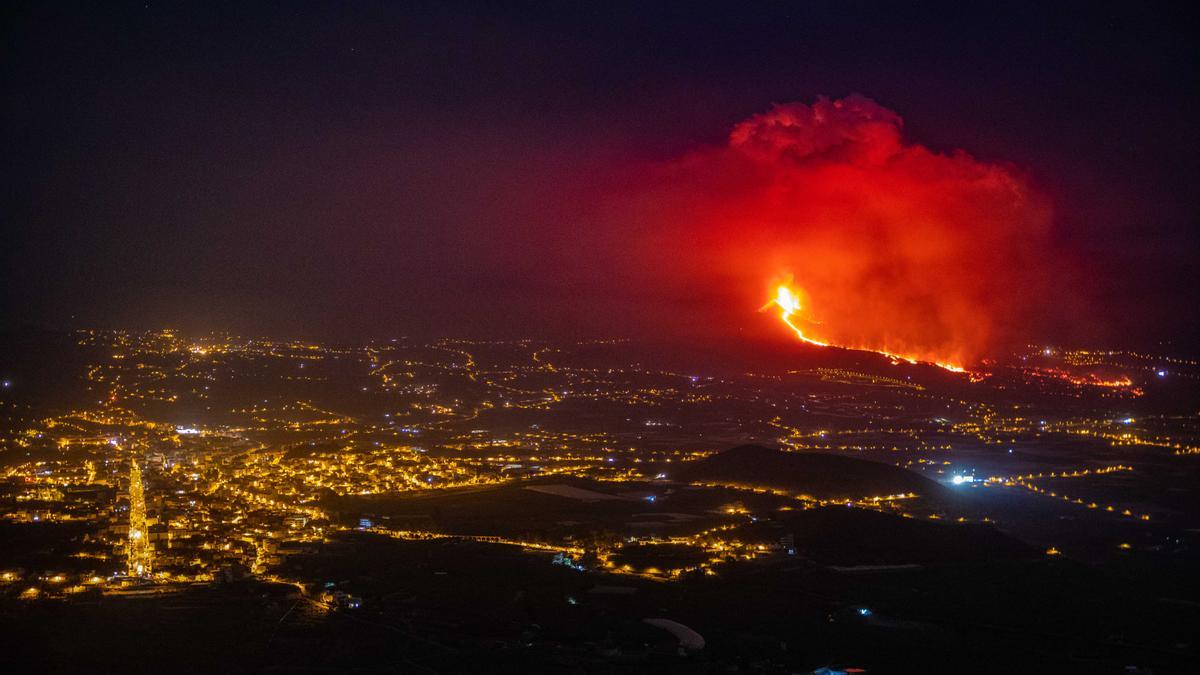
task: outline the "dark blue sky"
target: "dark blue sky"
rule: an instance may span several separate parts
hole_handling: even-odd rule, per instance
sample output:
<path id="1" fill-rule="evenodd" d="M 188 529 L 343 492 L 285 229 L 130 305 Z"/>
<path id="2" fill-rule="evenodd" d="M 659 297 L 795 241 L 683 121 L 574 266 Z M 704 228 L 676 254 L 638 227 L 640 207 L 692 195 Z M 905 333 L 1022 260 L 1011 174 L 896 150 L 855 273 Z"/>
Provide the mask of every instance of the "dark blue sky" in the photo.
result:
<path id="1" fill-rule="evenodd" d="M 981 8 L 972 3 L 406 3 L 110 3 L 9 3 L 3 10 L 5 301 L 12 324 L 157 326 L 348 337 L 402 333 L 512 335 L 650 332 L 657 319 L 652 300 L 614 269 L 605 283 L 573 280 L 571 254 L 557 245 L 591 217 L 562 202 L 563 184 L 575 191 L 631 164 L 675 157 L 700 144 L 720 143 L 733 123 L 777 103 L 859 92 L 902 114 L 908 136 L 936 150 L 964 149 L 985 160 L 1010 161 L 1031 174 L 1056 203 L 1056 240 L 1077 255 L 1091 293 L 1112 304 L 1079 338 L 1143 344 L 1166 338 L 1194 345 L 1198 334 L 1195 294 L 1197 149 L 1196 24 L 1179 3 L 1030 3 Z"/>

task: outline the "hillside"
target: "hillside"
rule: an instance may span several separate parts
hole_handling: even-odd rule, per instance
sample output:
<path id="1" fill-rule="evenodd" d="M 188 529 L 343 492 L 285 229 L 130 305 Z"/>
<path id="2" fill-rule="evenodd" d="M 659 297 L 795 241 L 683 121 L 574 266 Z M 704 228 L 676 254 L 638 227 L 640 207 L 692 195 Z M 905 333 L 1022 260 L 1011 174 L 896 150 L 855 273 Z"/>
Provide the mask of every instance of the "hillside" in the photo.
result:
<path id="1" fill-rule="evenodd" d="M 829 454 L 786 452 L 756 445 L 742 445 L 689 464 L 673 476 L 680 481 L 763 487 L 810 495 L 820 498 L 845 498 L 903 493 L 915 493 L 923 497 L 942 498 L 948 496 L 948 491 L 940 485 L 915 473 L 892 465 Z"/>

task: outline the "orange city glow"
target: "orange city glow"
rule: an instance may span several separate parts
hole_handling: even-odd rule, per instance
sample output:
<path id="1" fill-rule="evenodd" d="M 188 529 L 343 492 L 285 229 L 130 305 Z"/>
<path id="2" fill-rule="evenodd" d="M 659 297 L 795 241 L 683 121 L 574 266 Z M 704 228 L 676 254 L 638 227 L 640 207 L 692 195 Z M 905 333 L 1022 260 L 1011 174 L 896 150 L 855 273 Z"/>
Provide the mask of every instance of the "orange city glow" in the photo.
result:
<path id="1" fill-rule="evenodd" d="M 802 314 L 804 308 L 800 299 L 800 295 L 786 284 L 779 284 L 774 297 L 761 310 L 776 306 L 779 310 L 781 319 L 795 334 L 802 341 L 817 346 L 825 347 L 834 346 L 877 353 L 887 357 L 896 362 L 904 361 L 911 364 L 926 363 L 957 373 L 967 372 L 962 366 L 948 360 L 924 359 L 916 356 L 897 353 L 865 346 L 837 345 L 808 335 L 796 322 L 806 320 Z"/>

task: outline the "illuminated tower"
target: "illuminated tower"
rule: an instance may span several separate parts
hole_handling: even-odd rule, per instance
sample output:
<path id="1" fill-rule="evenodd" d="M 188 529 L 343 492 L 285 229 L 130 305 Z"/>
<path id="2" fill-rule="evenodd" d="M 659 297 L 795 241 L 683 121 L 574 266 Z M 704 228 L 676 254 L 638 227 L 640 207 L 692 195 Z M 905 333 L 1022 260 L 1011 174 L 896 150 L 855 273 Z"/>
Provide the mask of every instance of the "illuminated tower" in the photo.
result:
<path id="1" fill-rule="evenodd" d="M 151 571 L 152 553 L 147 529 L 145 500 L 141 472 L 135 458 L 131 463 L 129 494 L 130 523 L 128 549 L 128 576 L 148 577 Z"/>

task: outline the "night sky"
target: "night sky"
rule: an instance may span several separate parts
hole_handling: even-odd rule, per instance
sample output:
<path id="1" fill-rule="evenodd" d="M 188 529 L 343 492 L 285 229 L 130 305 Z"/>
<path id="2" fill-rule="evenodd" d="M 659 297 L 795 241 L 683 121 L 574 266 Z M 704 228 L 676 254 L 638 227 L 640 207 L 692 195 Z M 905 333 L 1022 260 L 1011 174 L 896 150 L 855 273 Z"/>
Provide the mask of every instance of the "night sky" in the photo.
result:
<path id="1" fill-rule="evenodd" d="M 1028 181 L 1051 207 L 1036 257 L 1040 286 L 998 287 L 1000 295 L 1050 294 L 1020 318 L 1026 338 L 1138 346 L 1169 339 L 1184 351 L 1197 345 L 1197 87 L 1196 25 L 1180 3 L 1030 3 L 1024 8 L 928 3 L 631 3 L 51 3 L 5 4 L 2 22 L 6 323 L 52 327 L 159 327 L 346 339 L 401 335 L 495 337 L 668 336 L 684 338 L 752 326 L 764 317 L 720 276 L 656 276 L 695 248 L 741 239 L 729 220 L 706 222 L 694 239 L 676 203 L 684 183 L 724 175 L 724 160 L 704 160 L 726 144 L 732 127 L 780 104 L 860 95 L 901 118 L 904 138 L 937 154 L 959 150 Z M 738 254 L 747 280 L 778 272 Z M 998 327 L 1018 320 L 998 303 L 990 320 Z M 697 157 L 718 169 L 679 170 Z"/>

